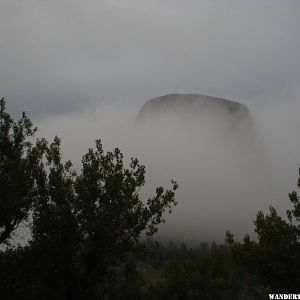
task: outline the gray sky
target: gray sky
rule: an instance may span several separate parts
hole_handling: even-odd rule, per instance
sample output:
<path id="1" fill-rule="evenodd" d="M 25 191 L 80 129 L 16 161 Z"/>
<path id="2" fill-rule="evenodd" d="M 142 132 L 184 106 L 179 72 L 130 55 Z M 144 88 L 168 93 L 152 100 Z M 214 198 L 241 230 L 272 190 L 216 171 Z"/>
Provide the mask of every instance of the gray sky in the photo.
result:
<path id="1" fill-rule="evenodd" d="M 47 114 L 68 113 L 81 110 L 93 104 L 104 102 L 132 102 L 142 105 L 147 99 L 168 93 L 183 92 L 207 94 L 249 102 L 258 102 L 289 87 L 298 83 L 300 78 L 300 1 L 232 0 L 221 1 L 137 0 L 108 1 L 94 0 L 83 1 L 75 0 L 46 1 L 42 0 L 0 0 L 0 95 L 7 98 L 9 108 L 15 112 L 26 110 L 30 115 L 40 116 Z"/>

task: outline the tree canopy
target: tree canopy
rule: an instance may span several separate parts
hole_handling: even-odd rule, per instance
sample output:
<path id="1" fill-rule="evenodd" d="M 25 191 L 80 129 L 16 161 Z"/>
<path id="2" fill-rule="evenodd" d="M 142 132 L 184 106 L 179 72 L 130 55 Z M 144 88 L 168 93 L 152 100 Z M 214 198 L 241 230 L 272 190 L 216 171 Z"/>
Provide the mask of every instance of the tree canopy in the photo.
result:
<path id="1" fill-rule="evenodd" d="M 139 192 L 145 181 L 145 168 L 136 158 L 132 158 L 128 168 L 124 164 L 123 155 L 119 149 L 108 152 L 104 151 L 100 140 L 96 141 L 95 149 L 89 149 L 82 159 L 82 167 L 79 173 L 74 170 L 70 161 L 63 162 L 61 152 L 61 140 L 57 137 L 50 143 L 44 139 L 34 139 L 37 130 L 24 112 L 18 122 L 7 113 L 4 98 L 0 104 L 0 243 L 7 245 L 6 251 L 0 252 L 0 288 L 1 298 L 10 299 L 97 299 L 105 294 L 106 281 L 116 268 L 126 261 L 127 256 L 141 250 L 143 236 L 150 237 L 158 230 L 158 225 L 165 221 L 163 214 L 167 209 L 170 213 L 173 206 L 177 204 L 175 198 L 176 182 L 172 181 L 172 188 L 168 190 L 158 186 L 153 197 L 146 200 L 141 199 Z M 18 245 L 11 239 L 14 231 L 18 232 L 18 227 L 22 222 L 29 227 L 29 234 L 24 238 L 23 245 Z"/>
<path id="2" fill-rule="evenodd" d="M 35 178 L 35 174 L 38 162 L 41 158 L 41 155 L 44 149 L 43 145 L 43 141 L 37 141 L 36 146 L 33 146 L 31 139 L 37 130 L 24 112 L 19 122 L 15 122 L 12 118 L 6 111 L 4 98 L 0 99 L 0 192 L 0 244 L 7 243 L 12 233 L 22 222 L 27 220 L 36 195 Z"/>

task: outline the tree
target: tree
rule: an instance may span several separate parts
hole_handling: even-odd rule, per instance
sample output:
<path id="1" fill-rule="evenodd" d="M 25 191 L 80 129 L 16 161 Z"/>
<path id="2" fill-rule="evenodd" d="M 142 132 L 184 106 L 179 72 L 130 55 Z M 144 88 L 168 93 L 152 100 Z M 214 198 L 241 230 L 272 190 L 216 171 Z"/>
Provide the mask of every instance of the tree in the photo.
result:
<path id="1" fill-rule="evenodd" d="M 33 136 L 36 131 L 24 113 L 23 118 L 16 124 L 6 111 L 3 99 L 1 105 L 1 177 L 1 210 L 1 226 L 5 225 L 5 220 L 10 220 L 14 227 L 22 221 L 31 218 L 31 234 L 27 237 L 28 245 L 21 247 L 11 246 L 7 251 L 0 253 L 0 295 L 6 299 L 97 299 L 106 295 L 107 281 L 126 260 L 128 256 L 139 252 L 143 245 L 142 240 L 143 236 L 150 237 L 157 232 L 159 223 L 164 222 L 163 213 L 167 210 L 171 213 L 172 206 L 177 204 L 174 197 L 177 183 L 172 180 L 172 189 L 165 191 L 162 187 L 158 187 L 154 196 L 145 201 L 140 199 L 139 191 L 145 183 L 145 167 L 136 159 L 132 159 L 128 169 L 125 166 L 120 149 L 105 153 L 100 140 L 96 140 L 96 149 L 89 149 L 82 159 L 82 168 L 79 174 L 74 171 L 70 161 L 63 163 L 60 146 L 61 142 L 57 136 L 50 145 L 45 139 L 37 140 L 34 147 L 25 139 Z"/>
<path id="2" fill-rule="evenodd" d="M 31 140 L 37 130 L 24 112 L 19 121 L 15 122 L 6 111 L 4 98 L 0 99 L 0 244 L 8 243 L 13 231 L 17 229 L 20 224 L 28 219 L 29 213 L 36 193 L 35 186 L 36 181 L 35 174 L 36 169 L 39 164 L 44 147 L 44 141 L 38 141 L 34 147 Z"/>
<path id="3" fill-rule="evenodd" d="M 290 293 L 295 292 L 299 292 L 300 280 L 300 207 L 299 197 L 296 191 L 294 191 L 288 195 L 293 208 L 287 211 L 287 219 L 281 218 L 274 207 L 270 207 L 270 212 L 268 216 L 259 211 L 254 222 L 255 226 L 255 231 L 257 235 L 257 241 L 252 241 L 247 234 L 242 243 L 234 241 L 234 235 L 227 231 L 226 239 L 230 247 L 233 259 L 250 273 L 254 275 L 264 286 L 275 292 L 285 292 Z M 299 170 L 298 188 L 300 188 L 300 168 Z"/>
<path id="4" fill-rule="evenodd" d="M 139 164 L 138 159 L 131 159 L 130 169 L 124 169 L 123 156 L 119 149 L 104 154 L 100 141 L 96 141 L 96 151 L 90 149 L 83 159 L 83 165 L 82 174 L 77 177 L 75 187 L 77 195 L 78 209 L 78 217 L 81 230 L 86 238 L 85 240 L 88 247 L 86 247 L 87 269 L 88 276 L 95 278 L 94 274 L 100 269 L 105 270 L 107 265 L 110 261 L 123 260 L 123 255 L 127 253 L 133 249 L 138 245 L 141 233 L 146 230 L 146 236 L 152 236 L 157 230 L 157 225 L 164 221 L 161 215 L 166 208 L 171 209 L 171 204 L 174 203 L 174 191 L 169 190 L 165 192 L 162 187 L 156 188 L 156 195 L 152 198 L 148 199 L 146 206 L 139 198 L 139 191 L 145 182 L 145 168 Z M 173 189 L 177 189 L 177 184 L 173 181 Z M 103 255 L 95 256 L 99 251 L 104 252 Z"/>

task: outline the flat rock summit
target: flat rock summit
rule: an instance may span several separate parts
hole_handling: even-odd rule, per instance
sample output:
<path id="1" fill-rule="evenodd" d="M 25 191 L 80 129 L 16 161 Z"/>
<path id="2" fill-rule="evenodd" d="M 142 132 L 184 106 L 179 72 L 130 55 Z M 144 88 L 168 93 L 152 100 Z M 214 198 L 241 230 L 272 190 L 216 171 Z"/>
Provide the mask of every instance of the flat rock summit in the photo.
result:
<path id="1" fill-rule="evenodd" d="M 137 118 L 140 122 L 146 120 L 155 116 L 162 117 L 169 113 L 174 115 L 186 115 L 189 117 L 201 117 L 201 115 L 216 115 L 231 119 L 237 119 L 244 120 L 250 118 L 250 115 L 247 107 L 243 104 L 222 98 L 215 97 L 197 94 L 170 94 L 151 99 L 144 104 L 140 110 Z"/>

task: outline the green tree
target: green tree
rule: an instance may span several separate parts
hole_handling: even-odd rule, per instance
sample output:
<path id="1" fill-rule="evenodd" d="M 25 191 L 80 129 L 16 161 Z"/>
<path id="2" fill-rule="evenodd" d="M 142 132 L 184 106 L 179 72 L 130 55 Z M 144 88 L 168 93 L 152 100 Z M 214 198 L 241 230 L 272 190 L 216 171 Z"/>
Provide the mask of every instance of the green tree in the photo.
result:
<path id="1" fill-rule="evenodd" d="M 20 224 L 27 221 L 32 205 L 34 197 L 36 196 L 36 178 L 35 173 L 36 169 L 40 163 L 40 159 L 44 149 L 44 142 L 38 140 L 34 147 L 31 141 L 36 131 L 36 129 L 24 112 L 19 122 L 14 121 L 10 115 L 6 112 L 4 99 L 0 99 L 0 244 L 8 243 L 13 231 L 17 229 Z"/>
<path id="2" fill-rule="evenodd" d="M 255 277 L 267 288 L 274 292 L 299 292 L 300 282 L 300 209 L 299 197 L 296 191 L 294 191 L 288 195 L 293 208 L 287 211 L 287 219 L 280 217 L 274 207 L 270 207 L 270 213 L 267 215 L 259 211 L 254 222 L 255 226 L 255 231 L 257 235 L 257 241 L 252 241 L 247 234 L 242 242 L 235 242 L 233 234 L 227 231 L 226 240 L 230 247 L 233 259 Z M 300 168 L 299 170 L 298 188 L 300 188 Z"/>
<path id="3" fill-rule="evenodd" d="M 145 201 L 140 198 L 139 191 L 145 183 L 145 167 L 136 159 L 132 159 L 129 167 L 125 167 L 122 152 L 118 148 L 111 152 L 104 152 L 101 141 L 97 139 L 95 149 L 89 149 L 82 159 L 82 168 L 78 175 L 73 169 L 71 161 L 62 162 L 60 139 L 56 137 L 50 145 L 45 139 L 37 140 L 34 147 L 28 140 L 37 131 L 25 114 L 17 124 L 6 111 L 3 98 L 1 104 L 1 180 L 0 197 L 1 212 L 1 237 L 6 231 L 6 224 L 12 224 L 14 229 L 21 222 L 31 217 L 30 235 L 24 241 L 25 246 L 12 246 L 0 254 L 0 287 L 1 299 L 102 299 L 107 295 L 108 281 L 116 273 L 120 274 L 119 269 L 126 261 L 128 256 L 139 252 L 143 248 L 142 237 L 150 237 L 157 232 L 159 224 L 165 221 L 163 215 L 166 210 L 170 211 L 176 203 L 174 196 L 178 184 L 172 180 L 172 189 L 168 190 L 158 187 L 154 196 Z"/>

